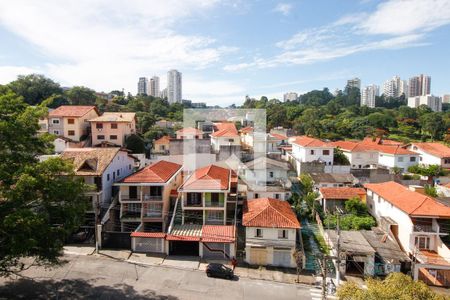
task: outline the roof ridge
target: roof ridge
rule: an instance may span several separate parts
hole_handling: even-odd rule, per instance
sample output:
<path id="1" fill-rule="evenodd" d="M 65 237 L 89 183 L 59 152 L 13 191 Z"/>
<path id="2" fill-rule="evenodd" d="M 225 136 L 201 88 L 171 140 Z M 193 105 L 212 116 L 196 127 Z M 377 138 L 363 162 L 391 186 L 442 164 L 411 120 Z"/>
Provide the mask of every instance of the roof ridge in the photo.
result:
<path id="1" fill-rule="evenodd" d="M 252 218 L 248 219 L 246 223 L 248 223 L 252 220 L 256 218 L 258 216 L 263 212 L 264 212 L 267 207 L 271 205 L 268 205 L 268 204 L 263 208 L 265 209 L 260 210 L 259 213 L 255 214 Z M 266 199 L 266 202 L 270 202 L 268 200 L 268 198 L 259 198 L 262 199 Z M 253 201 L 258 200 L 258 198 L 254 199 L 251 200 Z M 248 208 L 248 205 L 247 206 Z"/>
<path id="2" fill-rule="evenodd" d="M 290 220 L 275 207 L 273 206 L 272 205 L 270 199 L 271 201 L 271 198 L 267 198 L 269 203 L 269 206 L 274 210 L 286 220 L 290 223 L 292 224 L 294 223 Z M 277 201 L 281 201 L 279 200 L 273 199 L 273 200 Z"/>

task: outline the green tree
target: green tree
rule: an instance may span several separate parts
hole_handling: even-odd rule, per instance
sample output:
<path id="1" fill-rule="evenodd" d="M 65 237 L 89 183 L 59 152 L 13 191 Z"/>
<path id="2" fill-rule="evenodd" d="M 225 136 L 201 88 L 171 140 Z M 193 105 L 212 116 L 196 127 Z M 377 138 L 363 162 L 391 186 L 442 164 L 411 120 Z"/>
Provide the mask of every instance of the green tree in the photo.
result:
<path id="1" fill-rule="evenodd" d="M 59 84 L 48 78 L 43 75 L 35 74 L 28 75 L 19 75 L 17 79 L 7 85 L 18 95 L 23 97 L 24 101 L 28 104 L 33 105 L 37 105 L 46 99 L 54 95 L 59 95 L 63 93 L 62 89 Z"/>
<path id="2" fill-rule="evenodd" d="M 65 92 L 65 94 L 69 100 L 72 105 L 95 105 L 96 103 L 97 98 L 96 93 L 95 91 L 89 88 L 82 86 L 75 86 Z"/>
<path id="3" fill-rule="evenodd" d="M 441 113 L 433 112 L 435 113 L 429 113 L 425 114 L 420 117 L 419 122 L 421 126 L 424 133 L 429 135 L 432 139 L 438 140 L 442 140 L 443 135 L 447 129 Z"/>
<path id="4" fill-rule="evenodd" d="M 368 118 L 369 125 L 370 125 L 376 128 L 389 129 L 389 127 L 393 127 L 396 126 L 396 122 L 394 118 L 391 116 L 387 114 L 379 112 L 376 112 L 369 115 Z"/>
<path id="5" fill-rule="evenodd" d="M 125 144 L 126 148 L 132 152 L 133 153 L 145 153 L 145 144 L 143 139 L 137 135 L 136 134 L 132 134 L 126 138 Z"/>
<path id="6" fill-rule="evenodd" d="M 362 202 L 360 198 L 356 197 L 345 201 L 345 211 L 348 213 L 356 215 L 368 215 L 367 207 L 365 203 Z"/>
<path id="7" fill-rule="evenodd" d="M 83 217 L 86 203 L 83 195 L 87 188 L 82 179 L 75 178 L 73 172 L 73 165 L 56 157 L 42 162 L 37 162 L 37 156 L 48 151 L 49 144 L 48 136 L 37 136 L 38 117 L 45 111 L 41 108 L 27 106 L 23 100 L 9 89 L 0 86 L 0 242 L 0 275 L 6 275 L 21 269 L 20 258 L 32 256 L 37 264 L 53 264 L 57 262 L 65 240 L 69 234 L 79 226 Z"/>
<path id="8" fill-rule="evenodd" d="M 431 290 L 426 284 L 420 281 L 413 281 L 410 276 L 400 273 L 391 273 L 383 280 L 374 279 L 370 278 L 365 281 L 367 288 L 358 287 L 359 285 L 351 281 L 346 282 L 338 288 L 337 293 L 338 298 L 343 300 L 389 299 L 416 300 L 443 300 L 447 298 L 443 295 L 439 295 Z"/>

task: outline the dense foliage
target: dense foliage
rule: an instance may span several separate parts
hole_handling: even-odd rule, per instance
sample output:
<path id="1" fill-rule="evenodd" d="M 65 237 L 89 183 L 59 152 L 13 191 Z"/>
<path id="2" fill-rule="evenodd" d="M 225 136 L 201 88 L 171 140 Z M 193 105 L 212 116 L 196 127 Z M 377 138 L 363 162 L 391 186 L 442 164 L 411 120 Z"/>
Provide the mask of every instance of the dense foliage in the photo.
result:
<path id="1" fill-rule="evenodd" d="M 43 111 L 41 108 L 29 106 L 9 88 L 0 86 L 0 259 L 0 275 L 6 275 L 21 269 L 20 258 L 31 256 L 36 258 L 36 263 L 49 264 L 55 263 L 62 250 L 63 244 L 67 236 L 80 225 L 87 203 L 82 194 L 88 189 L 81 179 L 75 179 L 73 172 L 73 166 L 68 162 L 57 158 L 49 159 L 43 162 L 37 161 L 37 156 L 49 152 L 50 135 L 37 136 L 38 119 Z"/>
<path id="2" fill-rule="evenodd" d="M 413 281 L 410 276 L 400 273 L 391 273 L 383 280 L 368 278 L 365 283 L 367 288 L 358 287 L 358 284 L 352 281 L 348 281 L 339 287 L 337 291 L 338 298 L 342 300 L 390 299 L 415 300 L 435 300 L 446 299 L 446 297 L 435 293 L 424 283 L 420 281 Z"/>
<path id="3" fill-rule="evenodd" d="M 345 230 L 360 230 L 364 229 L 369 230 L 377 224 L 373 217 L 369 215 L 366 204 L 362 202 L 359 198 L 354 198 L 346 201 L 345 204 L 344 215 L 341 216 L 329 214 L 325 217 L 323 224 L 328 228 L 333 229 L 337 227 L 338 218 L 340 218 L 339 221 L 340 229 Z"/>

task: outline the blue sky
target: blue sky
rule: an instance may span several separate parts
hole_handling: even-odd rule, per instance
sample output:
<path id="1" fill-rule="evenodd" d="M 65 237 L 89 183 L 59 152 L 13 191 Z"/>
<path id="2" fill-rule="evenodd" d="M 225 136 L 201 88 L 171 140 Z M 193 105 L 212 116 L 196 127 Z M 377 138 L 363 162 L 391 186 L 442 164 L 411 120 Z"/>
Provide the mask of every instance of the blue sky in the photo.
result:
<path id="1" fill-rule="evenodd" d="M 432 93 L 438 95 L 450 93 L 450 25 L 450 0 L 389 0 L 385 1 L 367 0 L 299 0 L 295 1 L 245 0 L 202 0 L 164 1 L 132 0 L 128 1 L 110 0 L 68 0 L 63 2 L 56 0 L 28 1 L 0 1 L 0 83 L 10 82 L 19 74 L 42 73 L 66 86 L 83 85 L 102 91 L 121 89 L 135 93 L 138 77 L 159 75 L 164 87 L 167 70 L 174 68 L 183 73 L 183 98 L 221 105 L 240 104 L 246 95 L 282 98 L 283 93 L 290 91 L 301 92 L 328 87 L 332 90 L 344 87 L 346 79 L 356 76 L 362 78 L 362 85 L 381 84 L 396 74 L 405 79 L 422 72 L 432 76 Z"/>

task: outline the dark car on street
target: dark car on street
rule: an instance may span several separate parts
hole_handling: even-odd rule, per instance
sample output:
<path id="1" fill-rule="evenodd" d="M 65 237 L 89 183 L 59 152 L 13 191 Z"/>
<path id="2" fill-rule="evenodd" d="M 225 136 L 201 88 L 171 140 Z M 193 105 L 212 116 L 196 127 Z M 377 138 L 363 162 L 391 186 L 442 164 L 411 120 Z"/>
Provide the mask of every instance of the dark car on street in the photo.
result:
<path id="1" fill-rule="evenodd" d="M 232 279 L 234 278 L 234 274 L 232 269 L 227 267 L 222 264 L 214 263 L 212 263 L 208 265 L 206 269 L 206 273 L 208 277 L 215 277 L 219 278 Z"/>

